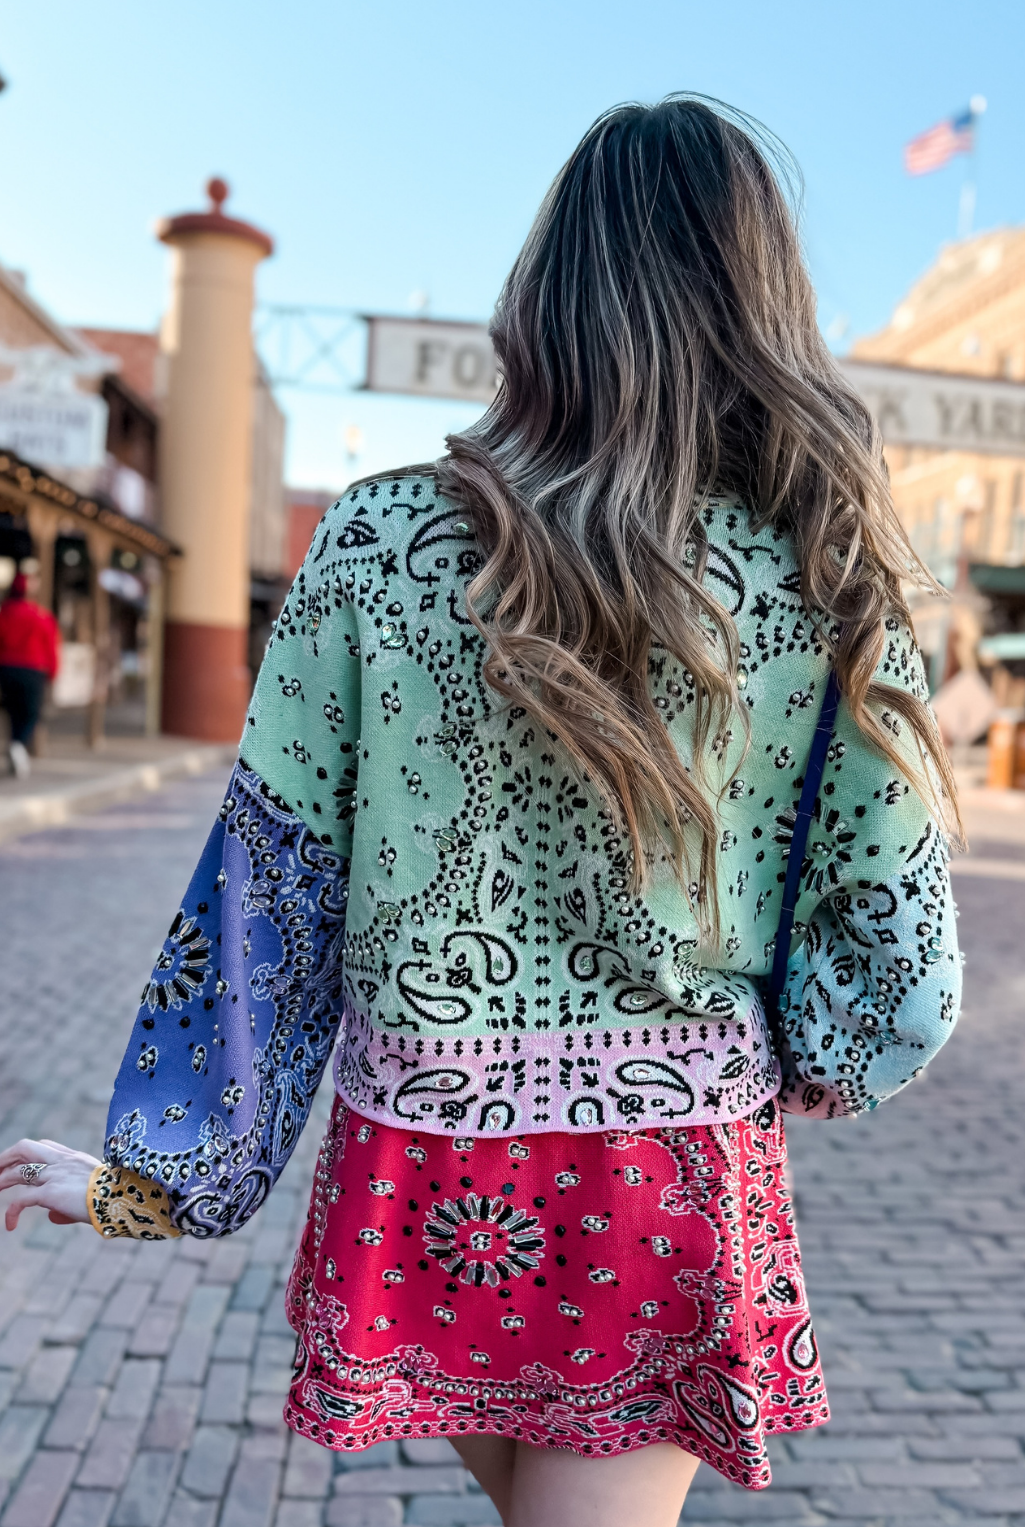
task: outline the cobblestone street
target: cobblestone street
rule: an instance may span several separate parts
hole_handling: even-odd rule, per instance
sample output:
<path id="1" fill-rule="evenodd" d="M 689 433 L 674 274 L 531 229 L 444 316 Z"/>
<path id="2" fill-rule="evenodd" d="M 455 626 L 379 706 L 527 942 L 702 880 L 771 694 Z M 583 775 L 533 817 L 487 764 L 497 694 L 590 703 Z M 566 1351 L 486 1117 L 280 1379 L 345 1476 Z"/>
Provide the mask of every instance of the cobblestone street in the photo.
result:
<path id="1" fill-rule="evenodd" d="M 774 1485 L 760 1495 L 733 1489 L 702 1467 L 683 1517 L 686 1525 L 767 1522 L 923 1527 L 1025 1524 L 1025 1127 L 1022 1108 L 1025 884 L 1025 816 L 975 823 L 974 859 L 956 877 L 969 980 L 961 1027 L 924 1079 L 879 1112 L 855 1123 L 794 1123 L 790 1140 L 805 1263 L 834 1415 L 829 1427 L 774 1444 Z M 445 1442 L 384 1443 L 362 1456 L 338 1457 L 288 1435 L 280 1419 L 293 1344 L 283 1313 L 283 1287 L 302 1220 L 329 1093 L 324 1088 L 315 1119 L 270 1201 L 238 1236 L 213 1242 L 105 1243 L 88 1227 L 54 1227 L 33 1210 L 11 1236 L 0 1230 L 0 1527 L 394 1527 L 482 1527 L 499 1519 Z M 170 786 L 145 800 L 0 847 L 0 1143 L 42 1134 L 97 1153 L 107 1102 L 141 987 L 220 800 L 226 771 Z"/>

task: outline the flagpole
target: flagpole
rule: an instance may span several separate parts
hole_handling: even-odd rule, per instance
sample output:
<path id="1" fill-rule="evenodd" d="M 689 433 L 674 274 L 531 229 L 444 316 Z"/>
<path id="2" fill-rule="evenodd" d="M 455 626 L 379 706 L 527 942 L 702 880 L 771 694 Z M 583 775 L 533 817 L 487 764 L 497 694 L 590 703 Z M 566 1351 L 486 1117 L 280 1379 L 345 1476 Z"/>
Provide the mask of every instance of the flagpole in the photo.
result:
<path id="1" fill-rule="evenodd" d="M 980 95 L 974 95 L 969 103 L 972 116 L 972 146 L 970 151 L 967 176 L 962 185 L 960 195 L 958 222 L 958 239 L 967 240 L 972 234 L 976 204 L 976 166 L 977 124 L 987 106 L 986 98 Z"/>

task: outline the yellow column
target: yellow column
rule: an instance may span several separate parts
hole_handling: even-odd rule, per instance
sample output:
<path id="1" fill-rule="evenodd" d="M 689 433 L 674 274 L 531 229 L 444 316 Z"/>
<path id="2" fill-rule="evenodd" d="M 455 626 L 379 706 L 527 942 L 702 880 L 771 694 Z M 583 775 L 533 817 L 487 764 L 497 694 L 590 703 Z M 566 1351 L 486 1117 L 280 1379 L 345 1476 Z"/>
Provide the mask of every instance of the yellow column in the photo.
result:
<path id="1" fill-rule="evenodd" d="M 214 741 L 235 741 L 240 736 L 250 687 L 247 653 L 249 618 L 248 528 L 254 359 L 251 328 L 255 266 L 273 251 L 272 240 L 261 230 L 224 214 L 221 208 L 229 190 L 222 180 L 209 182 L 210 210 L 173 217 L 160 226 L 159 237 L 172 248 L 172 295 L 160 338 L 167 365 L 167 390 L 160 448 L 162 530 L 184 553 L 169 566 L 164 650 L 162 722 L 164 731 Z"/>

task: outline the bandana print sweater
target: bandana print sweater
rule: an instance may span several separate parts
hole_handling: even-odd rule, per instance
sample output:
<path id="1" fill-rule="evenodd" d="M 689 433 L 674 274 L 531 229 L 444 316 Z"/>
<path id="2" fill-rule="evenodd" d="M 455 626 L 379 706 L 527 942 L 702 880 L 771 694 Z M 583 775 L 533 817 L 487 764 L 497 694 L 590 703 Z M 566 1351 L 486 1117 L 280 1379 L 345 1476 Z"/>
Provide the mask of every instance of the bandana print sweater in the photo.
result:
<path id="1" fill-rule="evenodd" d="M 793 544 L 732 499 L 714 498 L 702 512 L 708 550 L 705 583 L 735 619 L 741 643 L 738 688 L 750 722 L 750 741 L 739 716 L 712 742 L 712 787 L 720 787 L 718 873 L 722 939 L 713 964 L 702 956 L 689 897 L 669 871 L 658 871 L 641 898 L 630 894 L 628 847 L 592 792 L 573 775 L 556 742 L 520 710 L 505 708 L 481 677 L 486 647 L 465 614 L 465 586 L 481 563 L 466 516 L 441 497 L 428 470 L 358 484 L 326 514 L 280 616 L 258 679 L 229 793 L 147 986 L 110 1109 L 106 1164 L 165 1189 L 172 1226 L 204 1236 L 232 1231 L 258 1207 L 288 1159 L 332 1051 L 337 1092 L 358 1113 L 409 1129 L 474 1136 L 714 1123 L 747 1115 L 782 1089 L 785 1107 L 826 1116 L 864 1111 L 908 1082 L 949 1035 L 959 1007 L 960 975 L 944 841 L 924 805 L 892 765 L 868 746 L 842 706 L 808 842 L 776 1055 L 761 1010 L 802 774 L 828 674 L 828 656 L 801 601 Z M 695 692 L 687 674 L 656 649 L 649 669 L 653 699 L 685 761 L 689 755 Z M 920 660 L 909 632 L 891 621 L 877 678 L 925 696 Z M 900 746 L 911 746 L 894 715 L 884 714 Z"/>

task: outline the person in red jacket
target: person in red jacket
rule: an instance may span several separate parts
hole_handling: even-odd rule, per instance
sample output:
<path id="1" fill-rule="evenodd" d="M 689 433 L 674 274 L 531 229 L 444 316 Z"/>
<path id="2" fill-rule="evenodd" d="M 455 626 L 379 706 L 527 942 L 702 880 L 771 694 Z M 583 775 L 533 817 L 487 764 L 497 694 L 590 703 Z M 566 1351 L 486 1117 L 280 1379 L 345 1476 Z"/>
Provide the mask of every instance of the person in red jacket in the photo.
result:
<path id="1" fill-rule="evenodd" d="M 38 578 L 20 572 L 15 577 L 0 608 L 0 703 L 8 713 L 11 733 L 8 751 L 12 771 L 22 779 L 30 773 L 29 746 L 40 716 L 46 683 L 54 678 L 58 669 L 60 641 L 59 628 L 54 616 L 28 597 L 38 589 Z"/>

